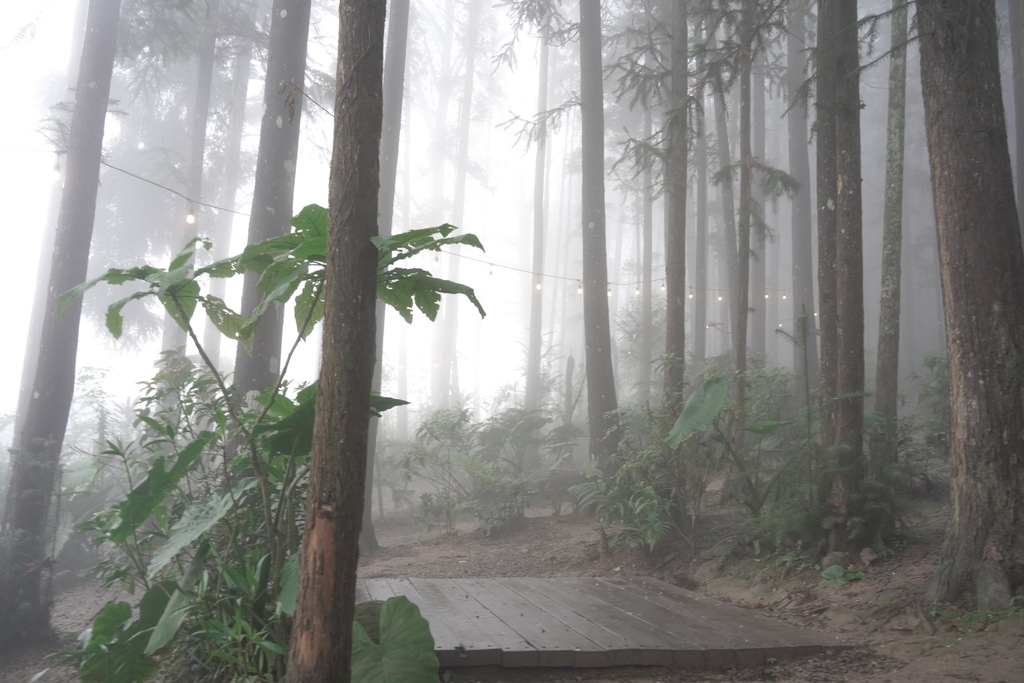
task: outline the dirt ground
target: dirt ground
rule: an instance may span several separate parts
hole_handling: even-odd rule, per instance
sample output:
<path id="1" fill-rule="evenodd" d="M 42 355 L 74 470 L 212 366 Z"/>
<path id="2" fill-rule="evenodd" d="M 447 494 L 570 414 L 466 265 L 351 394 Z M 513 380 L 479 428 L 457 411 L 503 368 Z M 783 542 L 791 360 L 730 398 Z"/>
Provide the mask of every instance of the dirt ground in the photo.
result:
<path id="1" fill-rule="evenodd" d="M 531 507 L 524 522 L 495 540 L 480 538 L 467 521 L 454 536 L 441 536 L 406 517 L 393 516 L 376 524 L 382 550 L 361 562 L 360 573 L 364 578 L 383 577 L 614 576 L 651 575 L 831 636 L 853 647 L 810 659 L 795 660 L 752 669 L 696 673 L 657 668 L 510 670 L 458 670 L 445 678 L 452 683 L 488 683 L 546 681 L 551 683 L 588 682 L 668 683 L 700 681 L 730 683 L 765 681 L 801 683 L 1024 683 L 1024 617 L 1006 619 L 946 610 L 936 613 L 921 601 L 936 562 L 945 510 L 941 503 L 928 503 L 922 525 L 911 530 L 907 544 L 894 556 L 868 565 L 866 578 L 835 589 L 817 587 L 821 575 L 811 568 L 783 567 L 773 558 L 735 557 L 720 565 L 711 552 L 703 562 L 684 566 L 680 556 L 671 555 L 653 562 L 636 551 L 602 552 L 598 525 L 592 519 L 552 515 L 549 506 Z M 0 683 L 23 683 L 50 666 L 38 680 L 44 683 L 77 681 L 73 673 L 46 656 L 52 652 L 73 647 L 77 635 L 111 595 L 99 593 L 92 582 L 82 581 L 59 590 L 54 613 L 56 641 L 0 657 Z"/>

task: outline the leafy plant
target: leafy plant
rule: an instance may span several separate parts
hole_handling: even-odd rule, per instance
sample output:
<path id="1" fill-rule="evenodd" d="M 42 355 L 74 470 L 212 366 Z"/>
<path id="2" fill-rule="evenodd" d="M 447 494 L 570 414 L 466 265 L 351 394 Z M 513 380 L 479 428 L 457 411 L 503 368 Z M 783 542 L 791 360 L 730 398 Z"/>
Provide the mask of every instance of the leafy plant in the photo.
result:
<path id="1" fill-rule="evenodd" d="M 388 598 L 381 608 L 379 620 L 379 641 L 372 639 L 362 624 L 356 621 L 354 625 L 352 659 L 352 681 L 373 681 L 381 683 L 437 683 L 439 666 L 428 622 L 421 615 L 417 606 L 402 595 Z"/>
<path id="2" fill-rule="evenodd" d="M 818 587 L 839 588 L 849 583 L 866 578 L 865 572 L 858 570 L 847 569 L 840 565 L 833 565 L 824 570 L 821 574 L 822 578 Z"/>
<path id="3" fill-rule="evenodd" d="M 109 442 L 100 457 L 105 467 L 113 467 L 125 495 L 82 526 L 107 553 L 99 568 L 105 579 L 144 589 L 138 618 L 123 606 L 106 608 L 77 651 L 67 656 L 87 676 L 114 683 L 142 680 L 155 670 L 153 656 L 199 668 L 207 679 L 282 676 L 286 657 L 287 615 L 294 606 L 298 531 L 303 524 L 305 480 L 317 390 L 315 384 L 293 390 L 285 380 L 288 359 L 276 384 L 261 394 L 240 401 L 208 358 L 191 325 L 192 316 L 200 307 L 223 334 L 249 348 L 259 315 L 271 306 L 294 300 L 298 344 L 322 318 L 324 266 L 326 260 L 327 210 L 312 204 L 293 219 L 292 233 L 247 247 L 241 255 L 192 270 L 193 251 L 210 243 L 194 240 L 164 269 L 151 266 L 112 270 L 62 296 L 63 304 L 99 283 L 140 282 L 144 287 L 108 307 L 107 328 L 116 338 L 123 330 L 122 308 L 133 300 L 155 297 L 195 343 L 206 367 L 200 368 L 184 357 L 169 353 L 135 409 L 139 438 L 127 443 Z M 453 227 L 447 225 L 379 239 L 378 295 L 409 320 L 414 308 L 433 320 L 442 293 L 463 294 L 484 314 L 472 289 L 396 263 L 422 252 L 453 244 L 481 245 L 473 235 L 452 236 Z M 201 277 L 227 277 L 257 271 L 262 300 L 250 317 L 233 312 L 219 298 L 202 292 Z M 371 402 L 374 415 L 406 402 L 374 395 Z"/>

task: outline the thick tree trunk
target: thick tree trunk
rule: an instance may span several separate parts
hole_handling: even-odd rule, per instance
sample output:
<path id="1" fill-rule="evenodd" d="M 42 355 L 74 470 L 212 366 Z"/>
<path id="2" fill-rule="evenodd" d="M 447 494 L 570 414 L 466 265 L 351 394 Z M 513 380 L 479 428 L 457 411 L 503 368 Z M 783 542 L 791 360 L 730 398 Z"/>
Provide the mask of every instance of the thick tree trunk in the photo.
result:
<path id="1" fill-rule="evenodd" d="M 836 287 L 836 182 L 837 175 L 835 102 L 838 76 L 835 48 L 837 0 L 820 0 L 818 18 L 816 89 L 816 128 L 818 243 L 818 325 L 820 336 L 819 441 L 824 448 L 831 448 L 835 442 L 835 411 L 837 364 Z"/>
<path id="2" fill-rule="evenodd" d="M 64 311 L 57 313 L 58 297 L 86 279 L 95 215 L 104 130 L 117 38 L 120 0 L 91 0 L 89 7 L 67 152 L 66 175 L 53 253 L 33 391 L 26 409 L 20 449 L 14 453 L 11 479 L 0 534 L 0 547 L 6 547 L 8 564 L 0 574 L 0 643 L 7 646 L 26 638 L 41 638 L 50 628 L 49 602 L 42 596 L 40 581 L 44 567 L 49 565 L 46 548 L 47 525 L 74 388 L 77 350 L 82 304 L 77 296 Z"/>
<path id="3" fill-rule="evenodd" d="M 733 290 L 739 277 L 739 258 L 737 250 L 737 225 L 727 113 L 725 92 L 717 90 L 714 94 L 716 131 L 723 224 L 722 229 L 722 247 L 725 253 L 725 266 L 726 276 L 723 291 L 729 295 L 724 307 L 727 313 L 719 318 L 729 321 L 728 327 L 732 360 L 736 363 L 736 348 L 738 343 L 735 317 L 736 313 L 734 301 L 736 294 Z M 710 51 L 717 50 L 717 38 L 712 34 L 708 41 Z"/>
<path id="4" fill-rule="evenodd" d="M 739 418 L 733 435 L 734 445 L 738 450 L 742 444 L 743 433 L 741 428 L 745 411 L 746 383 L 750 297 L 751 228 L 753 208 L 753 164 L 751 144 L 751 82 L 753 35 L 750 0 L 743 0 L 739 37 L 743 45 L 739 58 L 739 152 L 740 186 L 739 211 L 736 234 L 736 267 L 733 272 L 730 288 L 732 356 L 734 373 L 733 396 Z"/>
<path id="5" fill-rule="evenodd" d="M 837 72 L 836 111 L 836 293 L 837 356 L 835 434 L 837 469 L 832 482 L 831 503 L 837 510 L 838 523 L 830 531 L 830 551 L 843 550 L 859 551 L 850 533 L 852 520 L 863 517 L 856 508 L 863 503 L 858 495 L 863 477 L 864 334 L 862 219 L 860 129 L 859 61 L 857 27 L 857 0 L 837 0 Z"/>
<path id="6" fill-rule="evenodd" d="M 668 148 L 665 174 L 667 183 L 666 199 L 668 208 L 665 235 L 666 309 L 666 350 L 665 393 L 670 405 L 679 406 L 685 383 L 685 322 L 686 286 L 685 275 L 686 263 L 685 242 L 687 183 L 687 121 L 688 67 L 687 2 L 678 1 L 672 4 L 671 87 L 671 104 L 668 116 Z"/>
<path id="7" fill-rule="evenodd" d="M 273 0 L 271 28 L 259 145 L 247 244 L 251 244 L 290 232 L 290 226 L 302 107 L 311 0 Z M 271 306 L 262 316 L 255 329 L 251 356 L 240 343 L 236 349 L 235 386 L 240 392 L 261 391 L 276 383 L 281 361 L 283 319 L 281 309 Z M 246 316 L 252 312 L 261 299 L 257 290 L 258 274 L 248 273 L 244 276 L 241 310 Z"/>
<path id="8" fill-rule="evenodd" d="M 378 222 L 380 236 L 390 236 L 393 231 L 394 210 L 404 91 L 410 0 L 391 0 L 389 16 L 383 90 L 383 111 Z M 372 521 L 372 494 L 380 419 L 372 419 L 370 425 L 367 454 L 366 485 L 360 547 L 361 553 L 368 554 L 376 551 L 379 547 Z M 385 315 L 385 303 L 379 299 L 376 303 L 376 342 L 377 356 L 372 383 L 372 391 L 380 393 L 382 382 Z"/>
<path id="9" fill-rule="evenodd" d="M 820 380 L 813 279 L 813 236 L 811 206 L 811 183 L 809 162 L 806 101 L 800 101 L 799 92 L 807 70 L 806 18 L 803 0 L 789 0 L 788 12 L 787 63 L 787 88 L 790 109 L 787 115 L 789 146 L 790 173 L 800 184 L 800 191 L 792 198 L 791 220 L 792 302 L 793 306 L 792 331 L 798 342 L 793 349 L 794 370 L 801 381 L 797 381 L 798 405 L 810 410 L 810 394 L 817 389 Z"/>
<path id="10" fill-rule="evenodd" d="M 1014 178 L 1016 195 L 1018 206 L 1024 201 L 1024 34 L 1024 8 L 1020 1 L 1008 0 L 1008 17 L 1012 72 L 1012 95 L 1014 106 L 1014 132 L 1015 148 L 1012 162 L 1016 171 Z M 1020 227 L 1024 232 L 1024 223 Z"/>
<path id="11" fill-rule="evenodd" d="M 580 20 L 582 196 L 583 273 L 585 344 L 589 429 L 591 458 L 604 461 L 616 451 L 618 442 L 613 412 L 618 409 L 611 354 L 610 329 L 607 290 L 608 285 L 605 218 L 604 157 L 604 122 L 601 43 L 601 9 L 599 0 L 583 0 L 580 5 Z"/>
<path id="12" fill-rule="evenodd" d="M 939 247 L 943 298 L 946 315 L 952 415 L 952 510 L 938 569 L 927 599 L 949 602 L 975 589 L 978 609 L 984 612 L 1007 608 L 1014 591 L 1024 587 L 1024 373 L 1024 337 L 1019 333 L 1024 326 L 1024 268 L 1000 85 L 994 0 L 917 0 L 917 14 L 920 25 L 921 76 Z"/>
<path id="13" fill-rule="evenodd" d="M 46 304 L 50 268 L 62 197 L 61 182 L 54 182 L 49 199 L 38 260 L 31 315 L 28 328 L 25 332 L 26 346 L 24 352 L 12 441 L 12 449 L 19 449 L 27 407 L 31 400 Z M 76 85 L 85 31 L 85 25 L 88 9 L 89 0 L 75 0 L 75 18 L 71 36 L 71 45 L 66 74 L 66 86 L 69 91 Z"/>
<path id="14" fill-rule="evenodd" d="M 334 138 L 330 185 L 330 226 L 326 272 L 322 362 L 310 467 L 305 533 L 301 549 L 300 578 L 288 665 L 288 683 L 351 681 L 352 631 L 360 519 L 362 514 L 370 409 L 369 403 L 375 357 L 376 249 L 370 239 L 376 235 L 379 187 L 385 0 L 341 0 Z"/>
<path id="15" fill-rule="evenodd" d="M 897 421 L 900 325 L 904 148 L 905 126 L 907 9 L 904 0 L 893 0 L 890 55 L 886 179 L 883 227 L 882 274 L 874 410 L 884 418 L 883 428 L 874 443 L 872 455 L 875 476 L 881 475 L 883 468 L 896 464 L 898 452 L 897 445 Z"/>

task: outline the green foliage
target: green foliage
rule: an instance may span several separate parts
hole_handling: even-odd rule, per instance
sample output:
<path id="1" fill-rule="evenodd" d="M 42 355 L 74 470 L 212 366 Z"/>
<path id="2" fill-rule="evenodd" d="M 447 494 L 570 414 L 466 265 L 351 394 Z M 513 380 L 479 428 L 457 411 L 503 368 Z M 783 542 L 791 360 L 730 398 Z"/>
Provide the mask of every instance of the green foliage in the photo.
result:
<path id="1" fill-rule="evenodd" d="M 819 588 L 839 588 L 849 583 L 866 578 L 864 571 L 847 569 L 840 565 L 833 565 L 821 572 L 822 579 L 819 583 Z"/>
<path id="2" fill-rule="evenodd" d="M 200 268 L 192 269 L 195 246 L 210 247 L 202 240 L 192 242 L 164 269 L 149 266 L 112 270 L 62 296 L 63 304 L 99 283 L 140 282 L 145 288 L 109 306 L 107 329 L 116 337 L 123 331 L 122 308 L 131 301 L 155 296 L 197 345 L 206 369 L 174 353 L 164 355 L 157 376 L 147 383 L 135 407 L 134 439 L 109 441 L 93 461 L 121 498 L 80 526 L 104 554 L 96 572 L 108 581 L 144 590 L 138 618 L 124 602 L 104 609 L 76 652 L 66 655 L 86 680 L 126 683 L 145 679 L 156 670 L 156 657 L 173 665 L 199 666 L 204 680 L 279 678 L 285 671 L 288 617 L 294 610 L 298 571 L 297 557 L 317 391 L 315 384 L 293 390 L 283 380 L 251 401 L 239 401 L 206 356 L 192 328 L 192 316 L 200 307 L 223 334 L 249 346 L 259 315 L 271 306 L 294 301 L 298 339 L 305 338 L 323 317 L 322 295 L 327 243 L 327 211 L 311 205 L 294 218 L 292 233 L 247 247 L 241 255 Z M 409 319 L 414 306 L 433 319 L 442 293 L 463 294 L 484 314 L 471 288 L 434 277 L 422 269 L 393 267 L 396 262 L 452 243 L 481 247 L 473 235 L 452 236 L 448 225 L 379 239 L 378 295 Z M 397 661 L 399 678 L 374 680 L 421 680 L 404 676 L 410 671 L 425 671 L 420 645 L 431 641 L 426 622 L 399 605 L 387 613 L 387 642 L 361 646 L 364 654 L 357 665 L 390 672 Z M 252 316 L 243 317 L 200 289 L 199 278 L 230 276 L 258 272 L 261 301 Z M 374 416 L 406 401 L 374 395 L 370 401 Z"/>
<path id="3" fill-rule="evenodd" d="M 385 683 L 437 683 L 439 666 L 428 622 L 422 617 L 417 606 L 403 596 L 396 596 L 385 601 L 380 611 L 379 632 L 379 641 L 375 642 L 358 621 L 354 623 L 352 660 L 352 680 Z"/>

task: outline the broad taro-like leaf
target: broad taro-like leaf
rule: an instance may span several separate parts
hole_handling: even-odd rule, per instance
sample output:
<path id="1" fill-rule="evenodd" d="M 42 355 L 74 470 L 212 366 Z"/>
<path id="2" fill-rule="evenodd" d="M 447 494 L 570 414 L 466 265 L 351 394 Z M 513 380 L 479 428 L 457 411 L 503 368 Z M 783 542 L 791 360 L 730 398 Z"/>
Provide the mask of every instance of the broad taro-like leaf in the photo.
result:
<path id="1" fill-rule="evenodd" d="M 422 616 L 417 606 L 403 596 L 395 596 L 387 600 L 381 609 L 380 620 L 380 643 L 374 642 L 360 624 L 355 623 L 353 631 L 352 668 L 352 681 L 373 681 L 377 683 L 437 683 L 439 665 L 434 649 L 434 641 L 429 628 L 429 624 Z"/>
<path id="2" fill-rule="evenodd" d="M 674 425 L 665 439 L 670 448 L 676 448 L 684 441 L 692 435 L 705 429 L 711 425 L 728 403 L 728 388 L 725 376 L 718 375 L 708 378 L 688 399 Z"/>

